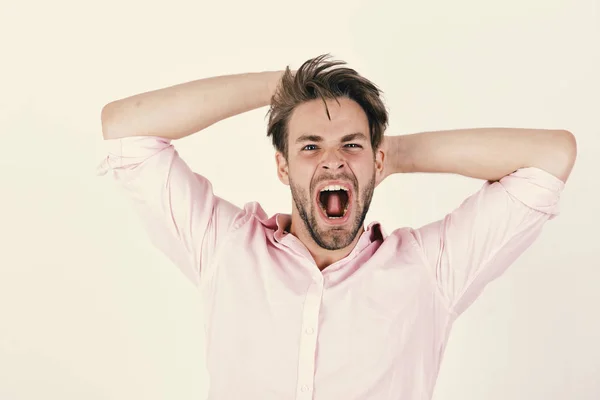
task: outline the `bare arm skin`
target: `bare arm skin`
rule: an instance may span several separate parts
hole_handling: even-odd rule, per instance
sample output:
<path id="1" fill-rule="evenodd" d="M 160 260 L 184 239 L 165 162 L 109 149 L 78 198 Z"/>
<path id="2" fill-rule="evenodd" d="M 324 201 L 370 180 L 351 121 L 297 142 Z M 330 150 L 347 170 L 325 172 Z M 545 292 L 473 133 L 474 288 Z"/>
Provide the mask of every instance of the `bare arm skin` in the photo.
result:
<path id="1" fill-rule="evenodd" d="M 283 71 L 258 72 L 211 77 L 139 94 L 112 102 L 104 106 L 101 114 L 103 139 L 116 139 L 131 136 L 159 136 L 174 140 L 182 138 L 202 130 L 221 120 L 258 108 L 268 105 Z"/>
<path id="2" fill-rule="evenodd" d="M 475 128 L 417 133 L 408 135 L 392 136 L 385 136 L 383 148 L 385 154 L 384 167 L 386 176 L 393 173 L 426 172 L 453 173 L 475 178 L 496 181 L 520 168 L 536 167 L 549 173 L 566 182 L 574 165 L 577 152 L 576 139 L 570 132 L 563 130 L 504 128 Z"/>

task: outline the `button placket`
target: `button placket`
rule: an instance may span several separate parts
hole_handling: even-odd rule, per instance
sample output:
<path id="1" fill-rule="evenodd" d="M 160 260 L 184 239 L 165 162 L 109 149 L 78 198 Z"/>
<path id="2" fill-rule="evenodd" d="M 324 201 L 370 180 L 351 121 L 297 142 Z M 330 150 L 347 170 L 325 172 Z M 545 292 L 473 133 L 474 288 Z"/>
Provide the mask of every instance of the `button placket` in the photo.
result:
<path id="1" fill-rule="evenodd" d="M 302 327 L 302 332 L 305 334 L 300 335 L 299 363 L 298 368 L 298 380 L 297 395 L 296 399 L 301 400 L 305 400 L 312 399 L 312 390 L 314 383 L 315 359 L 317 341 L 316 328 L 317 328 L 323 290 L 323 281 L 322 276 L 316 278 L 309 287 L 305 300 L 303 312 Z"/>

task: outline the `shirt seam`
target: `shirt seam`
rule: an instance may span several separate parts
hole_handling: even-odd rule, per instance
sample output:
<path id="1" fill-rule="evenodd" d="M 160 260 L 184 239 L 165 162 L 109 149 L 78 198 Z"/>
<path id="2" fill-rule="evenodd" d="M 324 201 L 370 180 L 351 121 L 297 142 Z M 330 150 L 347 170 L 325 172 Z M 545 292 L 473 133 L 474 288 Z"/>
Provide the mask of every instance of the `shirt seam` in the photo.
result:
<path id="1" fill-rule="evenodd" d="M 208 265 L 206 271 L 209 274 L 200 273 L 205 276 L 203 280 L 201 276 L 202 286 L 207 285 L 215 275 L 217 266 L 222 256 L 224 248 L 231 242 L 235 232 L 239 230 L 249 219 L 252 215 L 252 211 L 244 214 L 244 209 L 242 209 L 234 220 L 229 226 L 220 245 L 218 245 L 212 260 Z M 211 224 L 214 219 L 214 211 L 211 216 Z"/>
<path id="2" fill-rule="evenodd" d="M 455 311 L 451 304 L 450 300 L 445 296 L 438 283 L 435 277 L 430 269 L 432 267 L 435 269 L 435 265 L 432 266 L 429 260 L 428 260 L 423 251 L 423 250 L 413 236 L 414 232 L 411 236 L 411 244 L 418 252 L 421 259 L 424 264 L 429 266 L 429 268 L 425 268 L 425 271 L 431 282 L 435 288 L 435 293 L 441 300 L 449 314 L 456 315 Z M 441 249 L 440 252 L 441 253 L 443 249 Z"/>
<path id="3" fill-rule="evenodd" d="M 504 184 L 500 183 L 503 189 L 512 200 L 519 203 L 527 209 L 527 216 L 531 214 L 539 214 L 546 215 L 548 218 L 554 214 L 548 212 L 542 211 L 530 205 L 522 200 L 508 189 Z M 464 286 L 460 293 L 456 298 L 451 307 L 454 313 L 457 314 L 455 309 L 459 301 L 471 287 L 473 284 L 483 272 L 485 268 L 478 268 L 478 272 L 475 273 L 472 278 L 470 278 Z M 512 241 L 517 234 L 513 234 L 508 238 L 504 240 L 500 246 L 497 246 L 495 251 L 486 258 L 484 262 L 480 263 L 480 266 L 484 266 L 489 264 L 495 259 L 502 248 Z M 519 234 L 523 234 L 523 229 L 520 229 Z"/>
<path id="4" fill-rule="evenodd" d="M 456 308 L 458 302 L 462 299 L 465 294 L 484 271 L 486 267 L 480 267 L 476 273 L 471 277 L 463 287 L 459 295 L 456 296 L 456 299 L 453 303 L 452 308 L 454 313 L 456 314 L 455 308 Z M 498 255 L 501 249 L 503 248 L 512 241 L 513 241 L 517 234 L 512 234 L 508 239 L 504 240 L 500 246 L 497 246 L 496 250 L 481 263 L 480 262 L 480 266 L 485 266 L 491 263 Z M 552 215 L 547 213 L 537 210 L 519 200 L 519 199 L 515 197 L 516 200 L 520 202 L 528 208 L 530 215 L 531 213 L 538 214 L 542 214 L 547 216 Z M 524 231 L 522 228 L 518 233 L 520 236 Z"/>

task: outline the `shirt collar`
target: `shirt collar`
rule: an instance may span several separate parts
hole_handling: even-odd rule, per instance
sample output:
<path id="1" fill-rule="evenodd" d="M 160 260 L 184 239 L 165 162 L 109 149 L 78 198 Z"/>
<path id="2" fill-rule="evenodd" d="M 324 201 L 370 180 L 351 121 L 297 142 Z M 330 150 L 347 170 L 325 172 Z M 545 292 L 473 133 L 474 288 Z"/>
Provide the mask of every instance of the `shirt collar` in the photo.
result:
<path id="1" fill-rule="evenodd" d="M 277 242 L 285 243 L 287 237 L 292 235 L 285 230 L 291 225 L 291 214 L 277 213 L 264 222 L 265 226 L 275 231 L 274 233 L 274 237 Z M 369 224 L 361 236 L 352 252 L 353 253 L 359 252 L 367 246 L 378 240 L 385 240 L 387 235 L 380 223 L 376 221 Z"/>

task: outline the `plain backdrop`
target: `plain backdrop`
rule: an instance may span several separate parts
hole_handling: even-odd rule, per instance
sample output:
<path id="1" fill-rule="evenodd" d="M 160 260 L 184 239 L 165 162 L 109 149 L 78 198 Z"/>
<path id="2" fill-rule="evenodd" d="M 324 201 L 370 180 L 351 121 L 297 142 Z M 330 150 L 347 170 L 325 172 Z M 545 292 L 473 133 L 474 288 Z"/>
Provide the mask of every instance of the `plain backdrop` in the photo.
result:
<path id="1" fill-rule="evenodd" d="M 600 398 L 600 267 L 598 237 L 600 190 L 597 177 L 600 170 L 600 3 L 594 0 L 416 1 L 344 0 L 169 1 L 163 2 L 120 0 L 89 2 L 59 0 L 2 3 L 0 16 L 0 400 L 62 399 L 113 400 L 204 399 L 207 388 L 199 294 L 164 256 L 151 247 L 134 214 L 108 177 L 96 177 L 96 167 L 105 156 L 100 123 L 101 106 L 115 99 L 192 80 L 217 75 L 299 67 L 305 60 L 328 52 L 382 87 L 390 115 L 389 136 L 430 130 L 494 126 L 568 129 L 576 135 L 579 157 L 563 195 L 561 216 L 549 222 L 539 239 L 501 278 L 489 285 L 480 298 L 454 325 L 437 384 L 434 400 L 591 400 Z M 289 188 L 277 181 L 273 149 L 266 135 L 266 107 L 218 123 L 174 144 L 193 169 L 211 179 L 216 193 L 239 205 L 256 199 L 269 214 L 291 211 Z M 377 190 L 366 222 L 379 219 L 388 233 L 401 226 L 417 227 L 440 218 L 481 186 L 483 182 L 454 175 L 416 174 L 389 177 Z"/>

